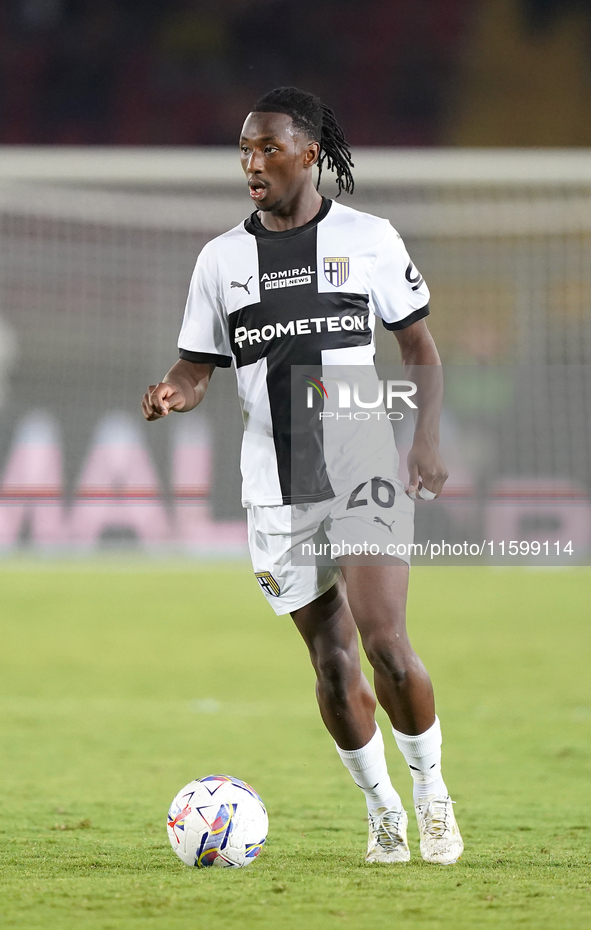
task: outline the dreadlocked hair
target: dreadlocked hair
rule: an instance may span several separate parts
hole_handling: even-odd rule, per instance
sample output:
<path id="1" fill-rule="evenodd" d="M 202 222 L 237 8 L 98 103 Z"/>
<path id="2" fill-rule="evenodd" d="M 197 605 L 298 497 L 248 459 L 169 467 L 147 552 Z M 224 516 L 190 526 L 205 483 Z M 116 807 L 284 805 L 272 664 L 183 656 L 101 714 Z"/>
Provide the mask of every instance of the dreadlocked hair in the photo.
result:
<path id="1" fill-rule="evenodd" d="M 323 103 L 317 96 L 294 87 L 278 87 L 263 96 L 255 103 L 252 112 L 273 112 L 286 114 L 290 116 L 295 127 L 308 135 L 311 140 L 320 143 L 320 151 L 317 164 L 318 170 L 318 189 L 324 165 L 329 169 L 336 172 L 336 181 L 339 191 L 338 196 L 344 191 L 352 195 L 354 188 L 354 181 L 351 169 L 355 165 L 352 161 L 350 147 L 332 109 Z"/>

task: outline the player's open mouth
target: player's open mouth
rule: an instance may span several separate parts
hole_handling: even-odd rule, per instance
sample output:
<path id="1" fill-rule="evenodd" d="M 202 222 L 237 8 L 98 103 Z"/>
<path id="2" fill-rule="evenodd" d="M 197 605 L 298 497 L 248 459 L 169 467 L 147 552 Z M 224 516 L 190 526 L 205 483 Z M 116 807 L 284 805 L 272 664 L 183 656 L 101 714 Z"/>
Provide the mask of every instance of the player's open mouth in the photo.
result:
<path id="1" fill-rule="evenodd" d="M 260 182 L 249 182 L 249 191 L 250 195 L 253 200 L 260 200 L 265 195 L 266 191 L 266 187 Z"/>

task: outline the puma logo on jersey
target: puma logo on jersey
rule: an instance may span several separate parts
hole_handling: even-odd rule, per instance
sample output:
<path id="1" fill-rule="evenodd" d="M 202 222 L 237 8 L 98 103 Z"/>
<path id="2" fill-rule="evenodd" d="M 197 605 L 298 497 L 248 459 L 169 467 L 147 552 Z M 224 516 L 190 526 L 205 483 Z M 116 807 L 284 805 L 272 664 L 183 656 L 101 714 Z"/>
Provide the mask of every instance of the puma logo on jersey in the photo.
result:
<path id="1" fill-rule="evenodd" d="M 246 292 L 250 295 L 250 291 L 248 285 L 253 276 L 251 275 L 247 281 L 247 282 L 243 284 L 237 281 L 232 281 L 230 287 L 233 288 L 238 288 L 236 287 L 244 288 Z"/>
<path id="2" fill-rule="evenodd" d="M 374 522 L 381 524 L 388 528 L 390 533 L 392 534 L 392 526 L 395 521 L 394 519 L 391 524 L 389 524 L 384 521 L 378 516 L 374 517 Z"/>

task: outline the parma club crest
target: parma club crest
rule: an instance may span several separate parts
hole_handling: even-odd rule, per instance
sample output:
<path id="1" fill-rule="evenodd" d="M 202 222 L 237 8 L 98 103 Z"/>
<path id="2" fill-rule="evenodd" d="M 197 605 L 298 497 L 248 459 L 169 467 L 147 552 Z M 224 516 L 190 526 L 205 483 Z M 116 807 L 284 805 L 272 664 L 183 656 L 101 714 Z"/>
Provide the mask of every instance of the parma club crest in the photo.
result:
<path id="1" fill-rule="evenodd" d="M 276 597 L 280 596 L 280 586 L 270 572 L 266 571 L 262 572 L 254 573 L 259 583 L 265 594 Z"/>
<path id="2" fill-rule="evenodd" d="M 349 276 L 349 257 L 324 257 L 324 272 L 327 279 L 333 286 L 338 287 L 345 283 Z"/>

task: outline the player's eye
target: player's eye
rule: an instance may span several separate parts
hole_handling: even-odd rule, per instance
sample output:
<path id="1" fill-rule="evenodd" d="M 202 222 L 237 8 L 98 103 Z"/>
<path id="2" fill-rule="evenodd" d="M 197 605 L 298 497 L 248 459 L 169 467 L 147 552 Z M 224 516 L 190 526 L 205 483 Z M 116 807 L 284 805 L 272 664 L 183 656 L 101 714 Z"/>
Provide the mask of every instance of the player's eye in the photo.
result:
<path id="1" fill-rule="evenodd" d="M 275 147 L 271 146 L 267 146 L 264 151 L 265 151 L 265 154 L 271 154 L 279 150 Z"/>
<path id="2" fill-rule="evenodd" d="M 242 153 L 246 154 L 250 151 L 248 147 L 246 145 L 242 145 L 240 146 Z"/>

